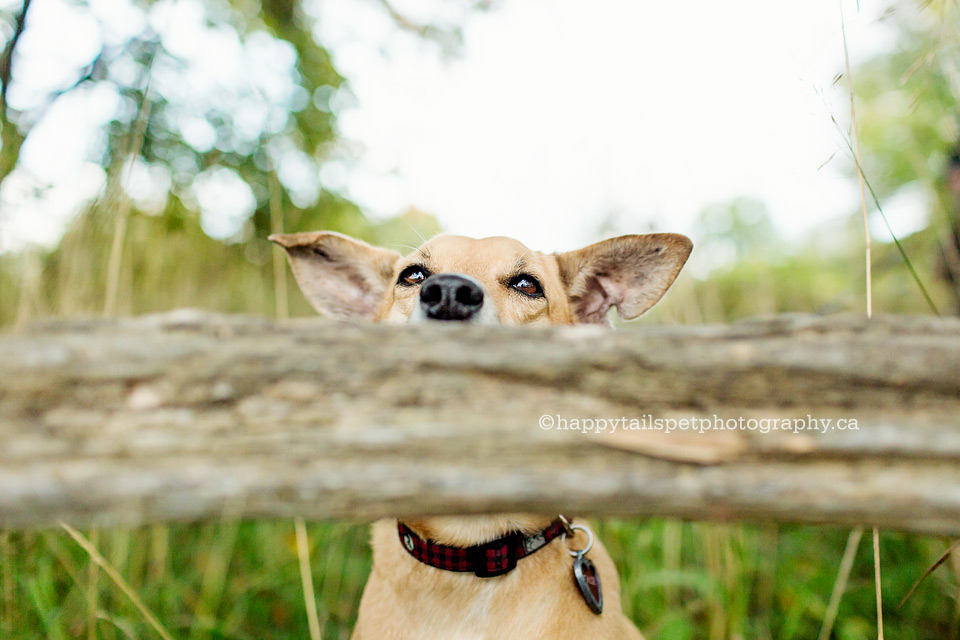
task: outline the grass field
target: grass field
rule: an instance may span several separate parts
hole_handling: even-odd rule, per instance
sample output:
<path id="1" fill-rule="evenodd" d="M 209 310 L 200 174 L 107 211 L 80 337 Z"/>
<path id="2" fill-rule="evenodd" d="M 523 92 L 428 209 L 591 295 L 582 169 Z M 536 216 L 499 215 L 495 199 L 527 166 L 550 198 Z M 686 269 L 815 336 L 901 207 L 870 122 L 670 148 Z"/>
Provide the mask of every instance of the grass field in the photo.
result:
<path id="1" fill-rule="evenodd" d="M 613 521 L 593 523 L 620 568 L 624 607 L 650 640 L 768 638 L 795 639 L 818 637 L 847 537 L 847 530 L 800 527 L 750 527 L 664 521 Z M 177 525 L 99 532 L 100 551 L 174 638 L 309 638 L 292 521 Z M 89 556 L 62 530 L 4 534 L 2 548 L 2 637 L 12 639 L 96 637 L 106 639 L 159 637 L 123 592 L 102 571 L 91 577 Z M 958 637 L 957 563 L 926 580 L 901 610 L 896 606 L 921 571 L 945 549 L 947 541 L 885 533 L 881 535 L 886 637 L 907 640 L 945 640 Z M 371 561 L 365 525 L 316 524 L 307 526 L 317 607 L 324 639 L 348 638 Z M 876 638 L 872 552 L 868 535 L 860 544 L 848 588 L 839 610 L 833 638 L 856 640 Z"/>

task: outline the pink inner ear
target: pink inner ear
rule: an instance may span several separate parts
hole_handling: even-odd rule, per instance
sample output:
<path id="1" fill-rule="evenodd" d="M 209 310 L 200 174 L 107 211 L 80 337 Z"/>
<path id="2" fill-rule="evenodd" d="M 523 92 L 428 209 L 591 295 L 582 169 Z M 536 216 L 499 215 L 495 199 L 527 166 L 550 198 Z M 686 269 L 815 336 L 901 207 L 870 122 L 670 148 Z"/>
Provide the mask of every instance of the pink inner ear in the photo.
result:
<path id="1" fill-rule="evenodd" d="M 328 254 L 300 248 L 290 251 L 293 269 L 300 288 L 314 307 L 322 314 L 341 319 L 372 319 L 378 308 L 382 291 L 378 290 L 377 276 L 361 261 L 353 260 L 337 261 L 330 258 Z"/>
<path id="2" fill-rule="evenodd" d="M 604 293 L 605 298 L 608 302 L 608 307 L 622 303 L 626 296 L 627 290 L 627 285 L 619 280 L 613 277 L 606 275 L 601 276 L 597 276 L 597 280 Z"/>

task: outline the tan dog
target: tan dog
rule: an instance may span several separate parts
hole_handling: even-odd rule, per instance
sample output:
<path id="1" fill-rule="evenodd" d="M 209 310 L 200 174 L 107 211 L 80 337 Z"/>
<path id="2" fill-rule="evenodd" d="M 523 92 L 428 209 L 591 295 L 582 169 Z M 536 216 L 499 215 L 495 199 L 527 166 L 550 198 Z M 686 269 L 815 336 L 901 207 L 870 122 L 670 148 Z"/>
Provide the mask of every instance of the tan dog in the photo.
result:
<path id="1" fill-rule="evenodd" d="M 654 305 L 672 284 L 693 248 L 689 238 L 674 234 L 629 235 L 611 239 L 568 253 L 544 254 L 530 250 L 516 240 L 500 237 L 479 240 L 456 236 L 438 236 L 406 256 L 329 231 L 270 236 L 285 248 L 301 290 L 320 313 L 340 319 L 400 323 L 451 321 L 496 324 L 554 324 L 605 323 L 609 308 L 615 305 L 621 317 L 632 320 Z M 590 563 L 574 559 L 568 551 L 585 548 L 585 535 L 563 542 L 557 538 L 559 522 L 543 515 L 515 515 L 436 517 L 379 521 L 373 528 L 374 567 L 362 598 L 353 640 L 436 640 L 636 639 L 642 636 L 622 613 L 618 580 L 614 564 L 598 540 L 585 557 L 592 561 L 602 589 L 602 613 L 590 609 L 591 590 Z M 580 564 L 582 588 L 572 576 L 574 564 Z"/>

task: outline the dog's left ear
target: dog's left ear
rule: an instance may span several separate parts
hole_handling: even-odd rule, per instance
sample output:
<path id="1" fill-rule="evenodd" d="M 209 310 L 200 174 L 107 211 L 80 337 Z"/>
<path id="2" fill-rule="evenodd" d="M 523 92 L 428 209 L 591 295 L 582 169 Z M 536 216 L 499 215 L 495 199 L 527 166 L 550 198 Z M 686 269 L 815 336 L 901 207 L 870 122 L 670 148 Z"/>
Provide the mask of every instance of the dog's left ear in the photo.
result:
<path id="1" fill-rule="evenodd" d="M 392 282 L 394 265 L 401 256 L 396 252 L 376 247 L 336 232 L 302 232 L 289 234 L 274 234 L 268 238 L 285 249 L 300 289 L 315 309 L 322 314 L 340 320 L 373 319 L 388 287 Z"/>
<path id="2" fill-rule="evenodd" d="M 625 319 L 636 318 L 654 305 L 669 289 L 689 256 L 693 245 L 688 237 L 677 234 L 650 234 L 646 235 L 627 235 L 600 242 L 578 250 L 556 255 L 561 277 L 574 311 L 578 323 L 606 323 L 606 315 L 611 306 L 616 306 L 620 316 Z"/>

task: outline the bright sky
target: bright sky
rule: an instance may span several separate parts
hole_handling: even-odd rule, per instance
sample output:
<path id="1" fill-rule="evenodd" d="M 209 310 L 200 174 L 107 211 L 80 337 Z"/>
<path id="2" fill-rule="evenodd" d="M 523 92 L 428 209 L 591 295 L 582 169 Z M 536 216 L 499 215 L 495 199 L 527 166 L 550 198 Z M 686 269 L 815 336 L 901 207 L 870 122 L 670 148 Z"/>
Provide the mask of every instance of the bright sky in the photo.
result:
<path id="1" fill-rule="evenodd" d="M 747 194 L 767 202 L 778 227 L 789 237 L 798 237 L 857 209 L 859 193 L 831 114 L 846 123 L 849 107 L 845 82 L 831 89 L 834 77 L 844 66 L 838 2 L 783 3 L 764 0 L 629 2 L 622 0 L 502 0 L 499 9 L 467 18 L 462 56 L 444 61 L 433 46 L 397 32 L 373 0 L 315 0 L 319 32 L 358 100 L 340 113 L 340 127 L 354 156 L 324 167 L 320 183 L 343 191 L 374 217 L 394 215 L 412 206 L 437 215 L 446 231 L 476 236 L 510 235 L 539 250 L 566 250 L 613 232 L 678 231 L 696 236 L 696 217 L 705 206 Z M 38 200 L 30 195 L 29 179 L 9 180 L 0 199 L 0 252 L 30 242 L 54 243 L 80 197 L 94 194 L 103 180 L 86 156 L 116 97 L 94 96 L 56 109 L 24 154 L 29 169 L 56 186 Z M 63 0 L 36 0 L 34 20 L 59 36 L 56 52 L 32 49 L 38 83 L 67 58 L 85 56 L 83 26 L 59 11 Z M 853 63 L 893 44 L 891 32 L 877 19 L 885 5 L 848 2 L 844 4 Z M 196 198 L 221 204 L 211 215 L 234 220 L 252 205 L 244 194 L 229 197 L 229 184 L 220 182 L 217 196 Z M 409 0 L 395 4 L 416 18 L 445 5 L 435 0 Z M 889 214 L 908 227 L 921 208 L 914 198 Z M 112 26 L 116 38 L 142 18 L 132 14 Z M 113 15 L 125 0 L 96 0 L 102 11 Z M 159 27 L 178 29 L 185 20 L 171 20 Z M 203 137 L 203 123 L 195 123 L 193 135 Z M 193 0 L 177 0 L 186 12 Z M 31 49 L 25 36 L 24 59 Z"/>
<path id="2" fill-rule="evenodd" d="M 844 156 L 845 146 L 829 115 L 848 122 L 846 84 L 830 90 L 834 78 L 844 65 L 838 2 L 785 3 L 756 0 L 661 2 L 625 2 L 621 0 L 505 0 L 500 11 L 473 17 L 468 25 L 463 59 L 444 64 L 422 46 L 394 46 L 386 58 L 362 43 L 384 38 L 384 26 L 340 0 L 323 0 L 329 14 L 323 34 L 334 45 L 336 63 L 350 79 L 360 107 L 342 115 L 343 132 L 366 145 L 361 166 L 343 175 L 349 194 L 373 213 L 388 214 L 409 203 L 438 215 L 447 230 L 468 235 L 511 235 L 542 249 L 570 249 L 592 239 L 612 214 L 615 231 L 670 230 L 696 234 L 695 219 L 704 206 L 743 195 L 757 196 L 770 206 L 778 226 L 788 235 L 800 234 L 857 209 L 859 193 Z M 881 6 L 848 2 L 846 20 L 853 62 L 893 44 L 891 33 L 877 19 Z"/>

